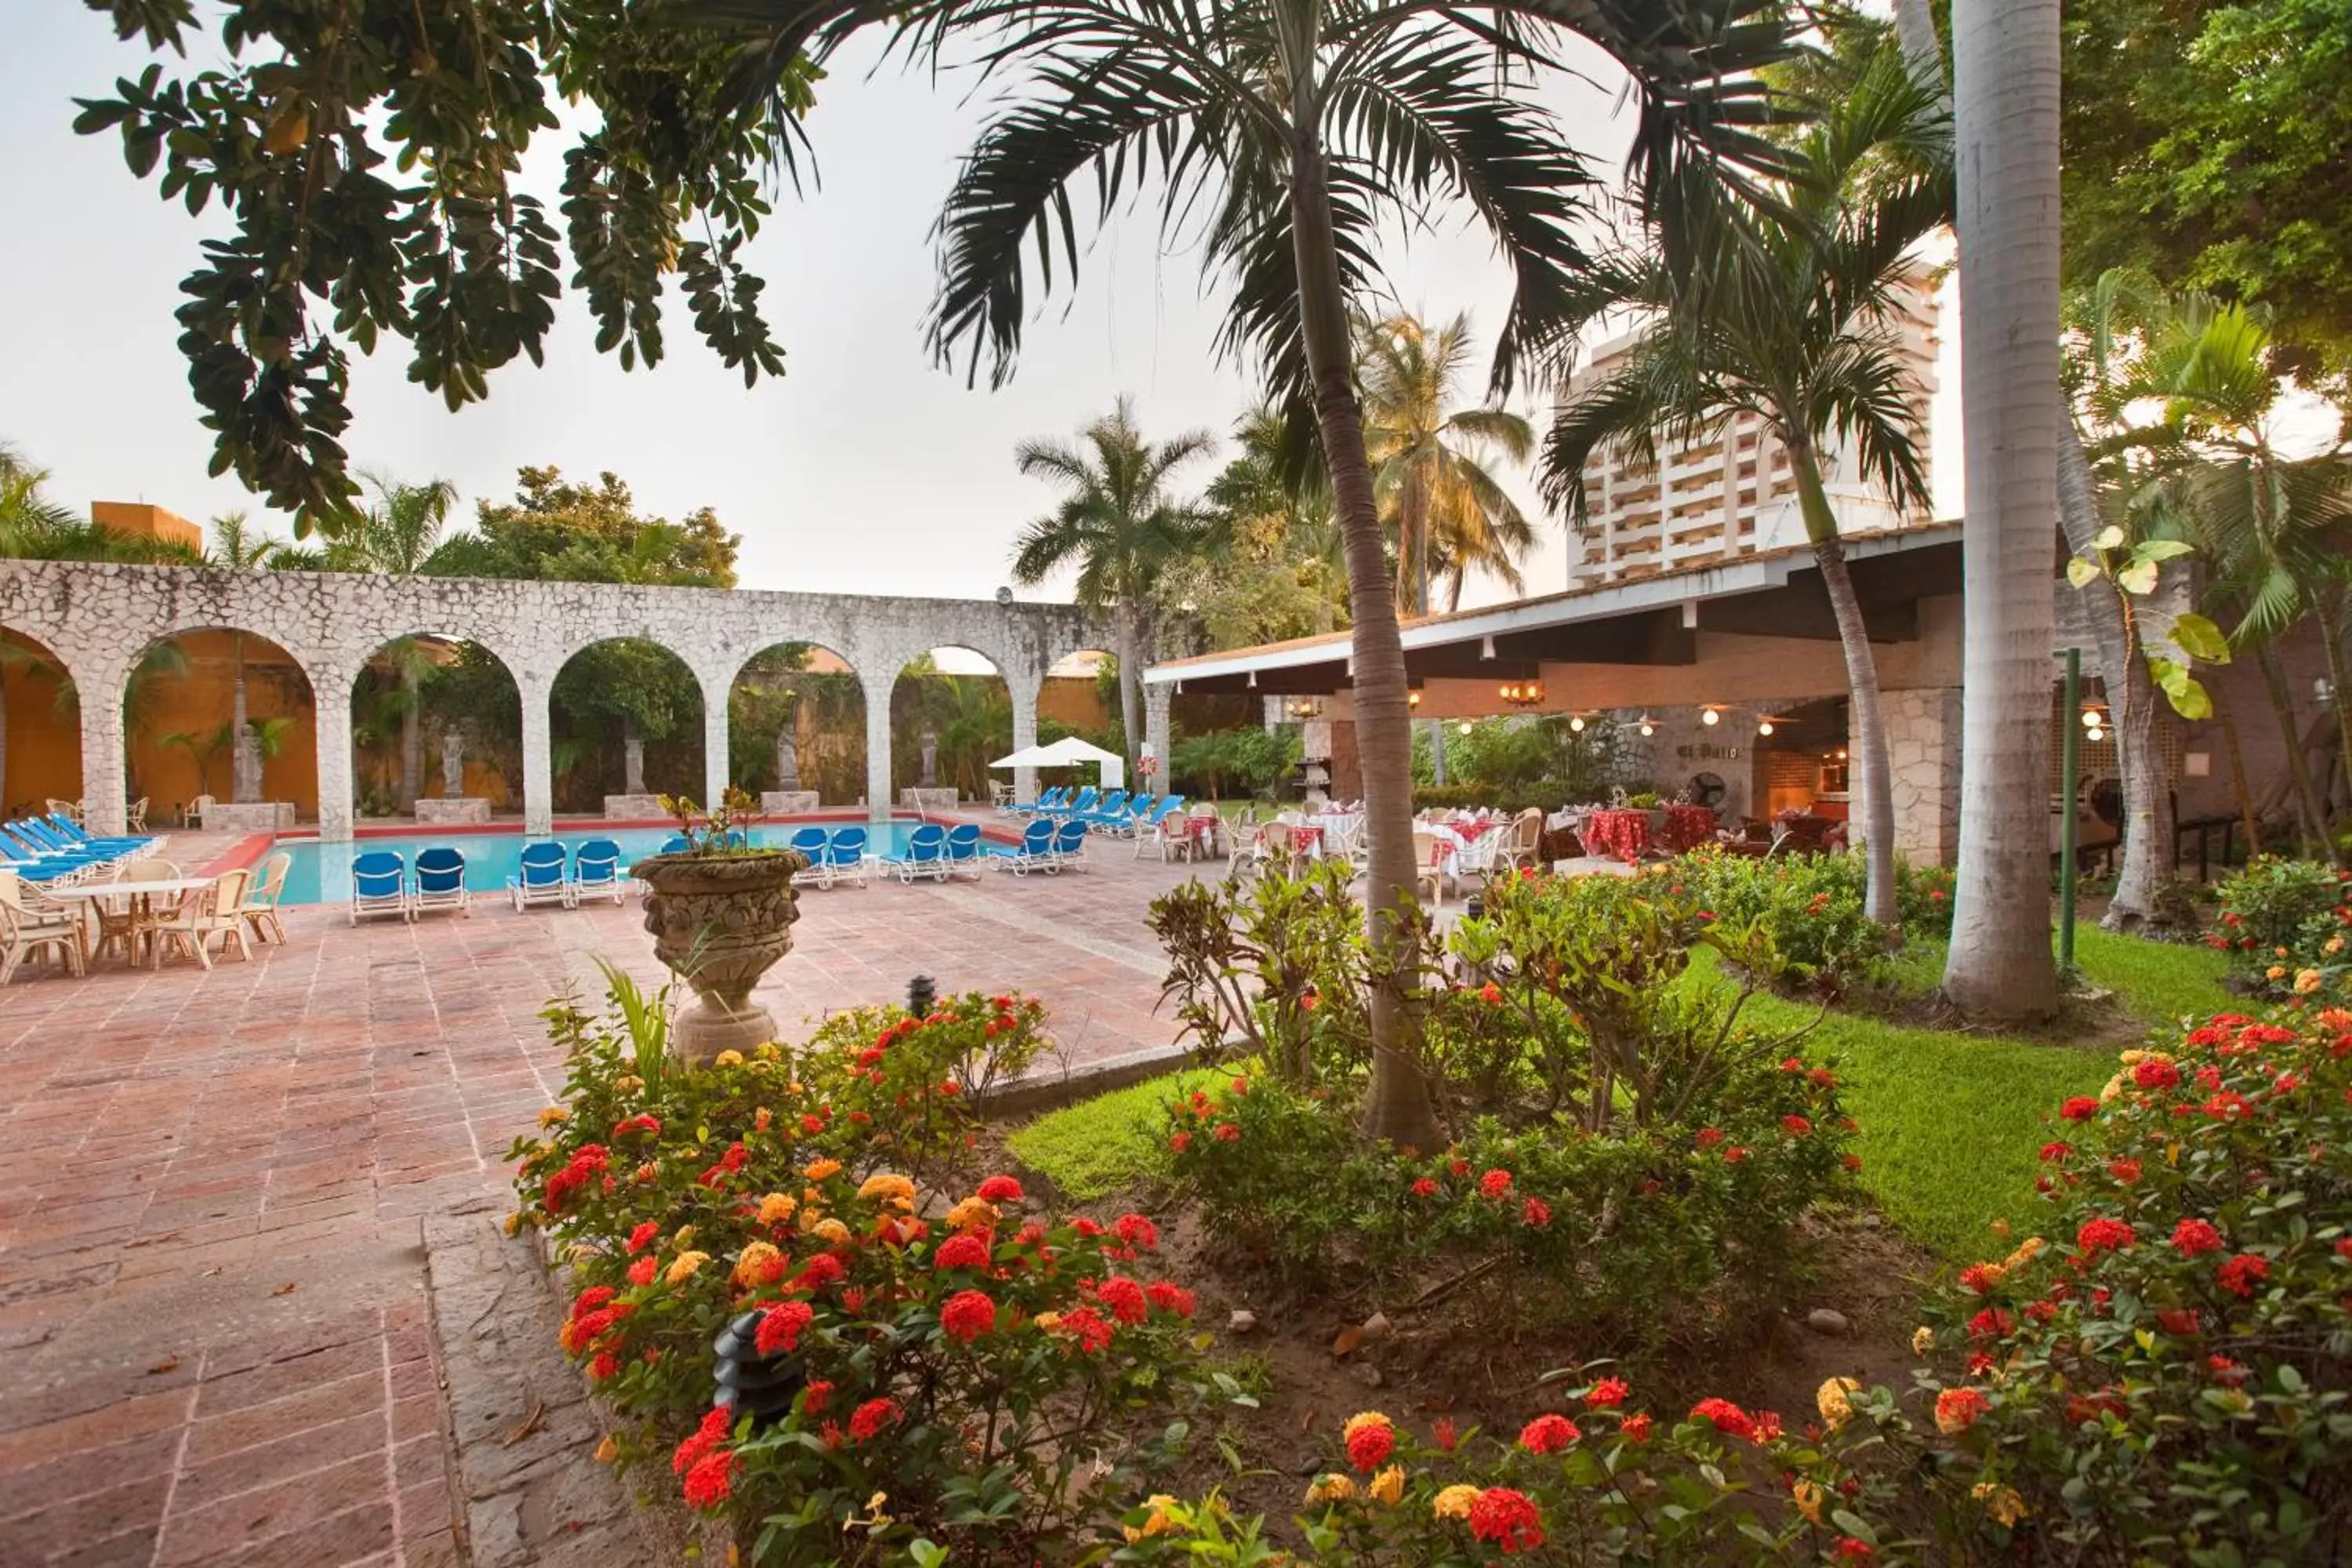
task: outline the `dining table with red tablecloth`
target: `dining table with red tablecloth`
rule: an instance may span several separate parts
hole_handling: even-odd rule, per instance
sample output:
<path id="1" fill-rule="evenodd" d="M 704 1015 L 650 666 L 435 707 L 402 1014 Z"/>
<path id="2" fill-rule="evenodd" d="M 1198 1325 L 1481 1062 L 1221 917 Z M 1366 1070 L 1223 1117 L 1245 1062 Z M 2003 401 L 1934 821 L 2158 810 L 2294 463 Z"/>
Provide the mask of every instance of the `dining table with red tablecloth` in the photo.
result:
<path id="1" fill-rule="evenodd" d="M 1677 804 L 1666 805 L 1661 837 L 1664 847 L 1671 854 L 1679 854 L 1714 839 L 1718 824 L 1717 813 L 1709 807 L 1690 804 Z"/>
<path id="2" fill-rule="evenodd" d="M 1650 846 L 1650 812 L 1642 808 L 1600 808 L 1588 813 L 1581 834 L 1589 853 L 1614 856 L 1629 864 L 1638 860 Z"/>

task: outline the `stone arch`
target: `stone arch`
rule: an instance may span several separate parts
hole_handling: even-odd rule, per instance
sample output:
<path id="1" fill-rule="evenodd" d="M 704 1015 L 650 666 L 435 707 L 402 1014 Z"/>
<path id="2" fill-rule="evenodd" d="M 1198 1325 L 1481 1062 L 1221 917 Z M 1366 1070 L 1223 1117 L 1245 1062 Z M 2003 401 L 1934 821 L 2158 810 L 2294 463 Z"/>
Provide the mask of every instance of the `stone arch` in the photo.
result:
<path id="1" fill-rule="evenodd" d="M 352 729 L 356 805 L 362 815 L 427 814 L 417 808 L 418 800 L 479 801 L 479 807 L 435 806 L 430 813 L 438 821 L 479 820 L 468 813 L 520 805 L 523 792 L 523 691 L 513 665 L 493 643 L 445 626 L 436 618 L 385 638 L 356 655 L 346 700 Z"/>
<path id="2" fill-rule="evenodd" d="M 1015 726 L 1012 682 L 1004 667 L 982 649 L 961 642 L 940 644 L 902 663 L 892 677 L 890 709 L 895 744 L 890 761 L 894 799 L 908 788 L 953 789 L 961 799 L 985 800 L 991 797 L 989 763 L 1012 750 Z"/>
<path id="3" fill-rule="evenodd" d="M 43 808 L 48 799 L 82 800 L 84 768 L 80 742 L 75 671 L 47 641 L 12 626 L 0 626 L 0 814 L 11 816 Z"/>
<path id="4" fill-rule="evenodd" d="M 331 662 L 266 616 L 230 618 L 206 613 L 206 605 L 173 606 L 111 670 L 106 704 L 117 725 L 127 797 L 145 798 L 154 821 L 205 794 L 222 805 L 250 805 L 236 824 L 260 829 L 287 826 L 287 815 L 332 820 L 348 793 L 348 758 L 336 745 L 342 726 L 327 719 L 344 686 Z M 241 704 L 247 722 L 243 759 L 235 721 Z M 242 773 L 252 771 L 250 793 L 239 787 Z"/>
<path id="5" fill-rule="evenodd" d="M 627 815 L 659 815 L 649 797 L 661 793 L 700 796 L 708 792 L 707 759 L 711 730 L 703 678 L 693 659 L 664 642 L 623 630 L 583 640 L 560 661 L 548 681 L 550 764 L 558 786 L 558 802 L 578 812 L 611 811 L 621 797 L 645 797 L 621 809 Z"/>
<path id="6" fill-rule="evenodd" d="M 736 661 L 725 675 L 730 780 L 780 810 L 805 809 L 812 795 L 819 805 L 838 805 L 856 799 L 866 788 L 867 698 L 863 670 L 846 648 L 820 638 L 794 636 L 772 641 Z"/>

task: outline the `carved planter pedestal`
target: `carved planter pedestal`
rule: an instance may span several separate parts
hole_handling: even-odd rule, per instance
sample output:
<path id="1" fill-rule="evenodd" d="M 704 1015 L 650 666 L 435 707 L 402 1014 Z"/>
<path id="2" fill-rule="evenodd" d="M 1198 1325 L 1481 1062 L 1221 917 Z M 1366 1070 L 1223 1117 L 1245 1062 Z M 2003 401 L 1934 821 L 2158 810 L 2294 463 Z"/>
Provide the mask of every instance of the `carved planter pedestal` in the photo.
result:
<path id="1" fill-rule="evenodd" d="M 414 819 L 419 825 L 487 825 L 492 820 L 490 802 L 485 797 L 420 797 L 414 804 Z"/>
<path id="2" fill-rule="evenodd" d="M 761 798 L 762 814 L 770 816 L 812 815 L 821 809 L 818 792 L 812 790 L 777 790 L 762 792 Z"/>
<path id="3" fill-rule="evenodd" d="M 795 850 L 658 855 L 635 863 L 630 875 L 651 889 L 646 902 L 645 929 L 655 937 L 656 954 L 696 991 L 698 1004 L 680 1013 L 669 1032 L 671 1049 L 688 1066 L 706 1066 L 725 1049 L 747 1051 L 772 1038 L 776 1021 L 748 997 L 760 978 L 791 946 L 790 926 L 799 916 L 793 878 L 809 863 Z"/>

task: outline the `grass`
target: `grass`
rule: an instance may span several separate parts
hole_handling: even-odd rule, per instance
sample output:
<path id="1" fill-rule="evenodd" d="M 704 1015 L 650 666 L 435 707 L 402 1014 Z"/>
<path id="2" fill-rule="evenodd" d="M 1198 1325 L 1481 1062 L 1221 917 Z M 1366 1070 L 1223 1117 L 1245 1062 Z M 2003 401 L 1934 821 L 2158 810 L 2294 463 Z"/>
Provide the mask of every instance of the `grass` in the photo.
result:
<path id="1" fill-rule="evenodd" d="M 1158 1173 L 1164 1167 L 1166 1127 L 1164 1110 L 1168 1102 L 1223 1076 L 1205 1069 L 1169 1074 L 1090 1099 L 1032 1120 L 1007 1137 L 1007 1147 L 1024 1165 L 1051 1180 L 1066 1197 L 1076 1202 L 1093 1202 Z"/>
<path id="2" fill-rule="evenodd" d="M 1996 1218 L 2031 1218 L 2038 1153 L 2058 1105 L 2071 1094 L 2095 1093 L 2116 1068 L 2111 1050 L 1915 1026 L 1858 1013 L 1832 1012 L 1797 1047 L 1808 1059 L 1837 1062 L 1848 1110 L 1858 1121 L 1863 1184 L 1879 1207 L 1914 1242 L 1945 1258 L 1964 1262 L 1986 1253 Z M 1099 1199 L 1162 1169 L 1161 1107 L 1213 1074 L 1182 1073 L 1149 1081 L 1037 1118 L 1008 1139 L 1013 1153 L 1078 1202 Z M 2200 947 L 2161 944 L 2078 928 L 2076 961 L 2086 979 L 2114 991 L 2124 1008 L 2151 1027 L 2167 1027 L 2180 1016 L 2228 1010 L 2233 1000 L 2221 988 L 2222 956 Z M 1896 985 L 1921 994 L 1933 988 L 1943 964 L 1942 943 L 1916 942 L 1897 963 Z M 1760 994 L 1751 1002 L 1744 1021 L 1760 1030 L 1795 1029 L 1813 1016 L 1812 1006 Z M 1720 979 L 1710 954 L 1701 954 L 1693 970 L 1698 984 Z"/>

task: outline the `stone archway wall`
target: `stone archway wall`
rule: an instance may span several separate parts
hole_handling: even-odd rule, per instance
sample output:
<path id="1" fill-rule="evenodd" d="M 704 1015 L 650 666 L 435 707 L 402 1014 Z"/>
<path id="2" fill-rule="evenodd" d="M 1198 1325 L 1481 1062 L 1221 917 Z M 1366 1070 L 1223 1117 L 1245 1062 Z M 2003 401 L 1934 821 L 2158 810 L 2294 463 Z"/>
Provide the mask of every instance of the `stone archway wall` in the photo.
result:
<path id="1" fill-rule="evenodd" d="M 694 673 L 705 697 L 707 792 L 714 797 L 726 784 L 729 697 L 736 674 L 756 653 L 780 641 L 811 641 L 833 649 L 857 669 L 867 694 L 869 802 L 879 811 L 888 803 L 889 688 L 907 661 L 938 646 L 965 646 L 989 658 L 1005 676 L 1013 700 L 1015 748 L 1034 743 L 1036 700 L 1047 669 L 1066 654 L 1103 643 L 1105 629 L 1072 605 L 529 581 L 269 572 L 0 560 L 0 624 L 46 644 L 90 700 L 81 703 L 82 777 L 95 827 L 120 832 L 125 802 L 121 697 L 134 662 L 155 639 L 198 628 L 221 626 L 268 637 L 291 655 L 310 681 L 316 701 L 321 837 L 349 838 L 352 824 L 350 700 L 364 661 L 387 641 L 421 633 L 479 643 L 507 665 L 521 695 L 526 832 L 551 827 L 549 699 L 556 674 L 575 652 L 609 637 L 639 637 L 677 654 Z"/>

